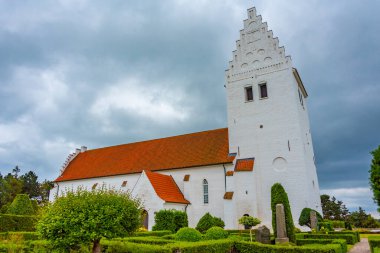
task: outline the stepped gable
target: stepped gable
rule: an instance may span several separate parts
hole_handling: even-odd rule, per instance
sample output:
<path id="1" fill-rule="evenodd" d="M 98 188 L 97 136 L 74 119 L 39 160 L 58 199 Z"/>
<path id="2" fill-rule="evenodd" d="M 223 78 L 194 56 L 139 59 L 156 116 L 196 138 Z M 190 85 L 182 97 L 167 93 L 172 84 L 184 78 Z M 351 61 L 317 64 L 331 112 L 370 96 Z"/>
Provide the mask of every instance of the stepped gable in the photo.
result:
<path id="1" fill-rule="evenodd" d="M 76 155 L 73 159 L 69 161 L 61 175 L 54 181 L 56 182 L 101 177 L 136 173 L 140 173 L 144 170 L 150 171 L 154 171 L 185 168 L 212 165 L 230 163 L 234 161 L 234 156 L 229 156 L 228 148 L 229 144 L 228 139 L 228 128 L 219 129 L 165 138 L 133 143 L 90 150 L 86 150 Z"/>
<path id="2" fill-rule="evenodd" d="M 248 14 L 248 19 L 244 20 L 244 29 L 240 30 L 240 39 L 236 41 L 236 49 L 233 53 L 233 59 L 229 62 L 229 66 L 226 72 L 227 80 L 245 78 L 251 76 L 254 74 L 259 75 L 286 68 L 291 67 L 291 56 L 286 56 L 284 47 L 279 45 L 279 41 L 277 37 L 274 38 L 271 30 L 268 31 L 268 26 L 266 22 L 262 22 L 262 16 L 256 14 L 256 8 L 251 8 L 247 10 Z"/>

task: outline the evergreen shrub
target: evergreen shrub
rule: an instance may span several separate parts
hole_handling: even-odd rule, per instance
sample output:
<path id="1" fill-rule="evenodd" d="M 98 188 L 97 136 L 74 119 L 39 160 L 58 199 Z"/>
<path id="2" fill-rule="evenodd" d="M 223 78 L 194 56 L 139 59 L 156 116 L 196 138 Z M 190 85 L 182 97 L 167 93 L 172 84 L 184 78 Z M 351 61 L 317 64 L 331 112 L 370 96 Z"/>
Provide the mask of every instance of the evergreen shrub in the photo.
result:
<path id="1" fill-rule="evenodd" d="M 323 231 L 323 230 L 328 231 L 334 231 L 334 229 L 332 223 L 329 221 L 322 221 L 324 222 L 319 222 L 317 223 L 318 229 L 318 230 Z"/>
<path id="2" fill-rule="evenodd" d="M 234 245 L 234 241 L 228 239 L 225 239 L 221 240 L 210 241 L 188 242 L 181 242 L 173 244 L 168 245 L 165 247 L 171 248 L 170 252 L 192 253 L 222 253 L 235 252 L 233 251 Z"/>
<path id="3" fill-rule="evenodd" d="M 299 225 L 303 226 L 305 225 L 311 228 L 310 212 L 313 211 L 317 212 L 316 213 L 318 222 L 322 222 L 323 220 L 323 219 L 320 213 L 315 210 L 314 210 L 310 208 L 304 208 L 301 212 L 299 219 Z"/>
<path id="4" fill-rule="evenodd" d="M 154 231 L 138 232 L 134 233 L 133 236 L 138 237 L 146 237 L 150 236 L 161 237 L 168 235 L 172 235 L 172 231 L 168 230 L 163 230 L 161 231 Z"/>
<path id="5" fill-rule="evenodd" d="M 346 253 L 347 251 L 347 245 L 346 240 L 342 239 L 297 239 L 296 244 L 298 245 L 296 246 L 301 246 L 311 244 L 320 244 L 324 245 L 329 244 L 339 244 L 341 247 L 342 253 Z"/>
<path id="6" fill-rule="evenodd" d="M 224 239 L 228 237 L 228 232 L 224 230 L 224 229 L 220 227 L 214 226 L 206 231 L 205 235 L 205 239 L 208 240 L 215 240 Z"/>
<path id="7" fill-rule="evenodd" d="M 371 253 L 374 253 L 376 248 L 380 249 L 380 236 L 369 236 L 368 238 L 369 246 L 370 244 Z"/>
<path id="8" fill-rule="evenodd" d="M 222 219 L 217 217 L 212 216 L 211 214 L 207 212 L 199 221 L 196 227 L 196 229 L 202 233 L 206 232 L 209 229 L 215 226 L 217 226 L 223 228 L 224 228 L 225 225 Z"/>
<path id="9" fill-rule="evenodd" d="M 355 235 L 351 234 L 305 234 L 304 237 L 306 239 L 342 239 L 346 240 L 347 244 L 351 244 L 352 245 L 358 242 L 357 238 Z"/>
<path id="10" fill-rule="evenodd" d="M 8 214 L 19 215 L 35 215 L 36 213 L 34 208 L 33 207 L 32 203 L 27 194 L 17 194 L 15 198 L 8 208 L 6 213 Z"/>
<path id="11" fill-rule="evenodd" d="M 38 221 L 38 217 L 33 215 L 20 215 L 4 214 L 0 214 L 0 232 L 19 231 L 35 231 L 35 228 Z"/>
<path id="12" fill-rule="evenodd" d="M 272 186 L 271 191 L 271 199 L 272 221 L 272 226 L 275 235 L 277 234 L 276 219 L 276 205 L 279 204 L 283 204 L 285 214 L 286 230 L 289 241 L 294 242 L 295 242 L 295 228 L 293 220 L 290 206 L 287 193 L 283 187 L 280 183 L 277 183 Z"/>
<path id="13" fill-rule="evenodd" d="M 9 240 L 13 237 L 15 236 L 19 236 L 21 239 L 26 241 L 33 240 L 38 240 L 40 239 L 40 235 L 36 232 L 4 232 L 0 233 L 0 240 Z"/>
<path id="14" fill-rule="evenodd" d="M 298 246 L 284 245 L 273 245 L 263 244 L 255 242 L 248 242 L 240 241 L 235 243 L 235 249 L 240 253 L 249 253 L 253 252 L 258 253 L 273 253 L 277 252 L 286 253 L 342 253 L 341 246 L 336 244 L 318 245 L 319 244 L 311 245 Z"/>
<path id="15" fill-rule="evenodd" d="M 180 228 L 189 226 L 188 225 L 188 218 L 186 213 L 182 211 L 174 210 L 161 210 L 155 214 L 155 224 L 152 229 L 153 231 L 164 230 L 169 230 L 173 232 L 173 233 L 177 232 Z"/>
<path id="16" fill-rule="evenodd" d="M 193 228 L 185 227 L 187 228 L 181 228 L 175 235 L 175 240 L 179 241 L 196 242 L 201 240 L 202 239 L 202 235 L 200 232 Z"/>

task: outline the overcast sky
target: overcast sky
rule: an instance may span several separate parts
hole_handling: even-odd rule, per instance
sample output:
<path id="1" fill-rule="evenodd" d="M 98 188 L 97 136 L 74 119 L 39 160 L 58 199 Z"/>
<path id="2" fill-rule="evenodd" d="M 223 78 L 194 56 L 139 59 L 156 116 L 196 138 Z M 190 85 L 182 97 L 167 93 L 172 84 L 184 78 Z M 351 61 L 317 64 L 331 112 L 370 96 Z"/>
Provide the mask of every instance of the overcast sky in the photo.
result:
<path id="1" fill-rule="evenodd" d="M 309 93 L 308 103 L 320 186 L 323 193 L 333 195 L 344 202 L 352 211 L 360 206 L 376 215 L 368 180 L 371 156 L 369 152 L 380 145 L 380 83 L 380 14 L 380 1 L 368 0 L 353 1 L 339 0 L 254 0 L 240 0 L 88 1 L 84 0 L 38 1 L 0 1 L 0 169 L 3 175 L 19 164 L 22 174 L 33 169 L 41 180 L 55 178 L 68 154 L 83 145 L 94 148 L 211 129 L 226 127 L 226 103 L 224 86 L 224 73 L 247 14 L 246 10 L 254 5 L 292 58 Z"/>

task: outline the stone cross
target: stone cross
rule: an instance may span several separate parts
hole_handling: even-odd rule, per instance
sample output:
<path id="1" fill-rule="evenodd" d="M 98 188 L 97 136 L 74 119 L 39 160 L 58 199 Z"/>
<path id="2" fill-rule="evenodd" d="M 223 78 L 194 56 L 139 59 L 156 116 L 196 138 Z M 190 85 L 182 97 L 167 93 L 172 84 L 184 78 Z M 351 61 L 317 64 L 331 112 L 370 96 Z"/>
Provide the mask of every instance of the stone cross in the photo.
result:
<path id="1" fill-rule="evenodd" d="M 317 230 L 317 225 L 318 221 L 316 211 L 311 211 L 310 214 L 310 224 L 312 231 L 313 229 Z"/>
<path id="2" fill-rule="evenodd" d="M 269 244 L 271 243 L 270 238 L 270 230 L 265 226 L 261 226 L 256 230 L 255 231 L 255 235 L 256 241 L 265 244 Z"/>
<path id="3" fill-rule="evenodd" d="M 287 236 L 286 228 L 285 213 L 283 204 L 277 204 L 276 207 L 276 222 L 277 234 L 275 240 L 276 244 L 286 243 L 289 242 L 289 238 Z"/>

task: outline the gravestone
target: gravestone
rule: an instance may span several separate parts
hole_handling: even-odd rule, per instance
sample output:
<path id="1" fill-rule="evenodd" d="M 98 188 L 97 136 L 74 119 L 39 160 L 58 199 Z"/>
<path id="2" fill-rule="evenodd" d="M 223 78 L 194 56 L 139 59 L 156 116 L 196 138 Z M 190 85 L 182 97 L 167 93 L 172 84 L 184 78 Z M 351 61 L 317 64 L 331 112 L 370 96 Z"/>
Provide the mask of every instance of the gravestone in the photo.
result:
<path id="1" fill-rule="evenodd" d="M 276 244 L 287 243 L 289 242 L 289 238 L 287 236 L 286 228 L 285 213 L 283 204 L 277 204 L 276 207 L 276 222 L 277 234 L 275 240 Z"/>
<path id="2" fill-rule="evenodd" d="M 313 229 L 317 230 L 317 226 L 318 220 L 317 216 L 316 211 L 311 211 L 310 214 L 310 224 L 312 231 Z"/>
<path id="3" fill-rule="evenodd" d="M 270 230 L 265 226 L 261 226 L 255 230 L 255 235 L 256 241 L 265 244 L 270 244 Z"/>

